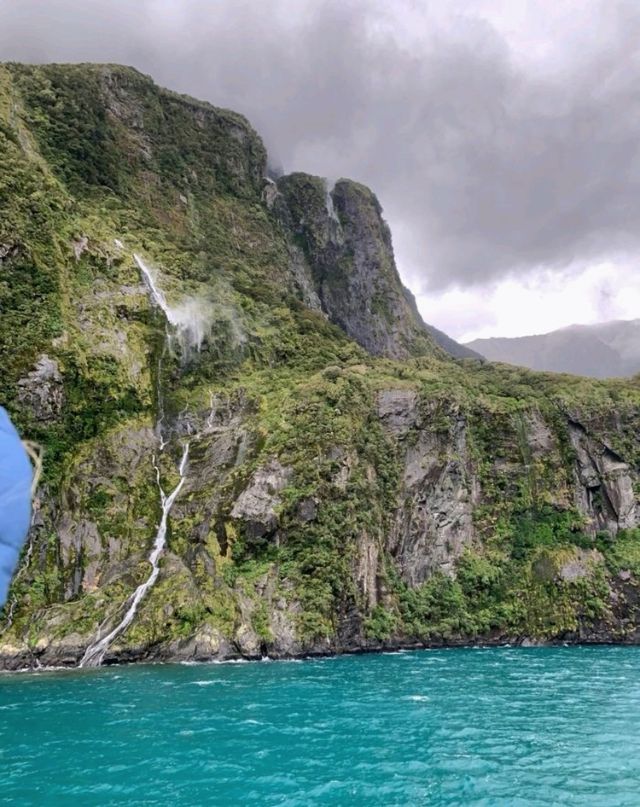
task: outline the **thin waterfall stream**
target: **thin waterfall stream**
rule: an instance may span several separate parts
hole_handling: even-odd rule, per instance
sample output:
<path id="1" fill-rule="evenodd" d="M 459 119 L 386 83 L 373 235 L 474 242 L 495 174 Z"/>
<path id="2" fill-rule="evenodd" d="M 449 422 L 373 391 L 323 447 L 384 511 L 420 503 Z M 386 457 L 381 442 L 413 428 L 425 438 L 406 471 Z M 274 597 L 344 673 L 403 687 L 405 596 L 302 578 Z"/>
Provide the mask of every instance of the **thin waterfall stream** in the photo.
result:
<path id="1" fill-rule="evenodd" d="M 100 666 L 109 647 L 115 638 L 123 632 L 130 624 L 134 618 L 140 603 L 148 591 L 155 583 L 159 573 L 159 561 L 166 544 L 166 537 L 169 515 L 173 505 L 185 482 L 190 442 L 185 442 L 179 469 L 180 478 L 177 484 L 167 497 L 163 489 L 160 478 L 160 470 L 154 458 L 154 463 L 160 495 L 162 510 L 162 514 L 156 535 L 152 551 L 149 558 L 152 568 L 151 574 L 142 584 L 138 586 L 130 600 L 130 604 L 121 622 L 106 635 L 90 644 L 79 664 L 80 667 L 93 667 Z"/>
<path id="2" fill-rule="evenodd" d="M 183 450 L 179 468 L 179 480 L 168 496 L 162 487 L 159 463 L 155 454 L 153 460 L 161 506 L 161 517 L 157 530 L 152 550 L 148 559 L 152 568 L 150 574 L 144 582 L 139 585 L 127 601 L 129 605 L 123 618 L 111 631 L 102 637 L 99 636 L 87 647 L 78 667 L 96 667 L 101 665 L 105 655 L 113 641 L 128 628 L 135 617 L 139 606 L 145 596 L 155 583 L 159 573 L 159 562 L 166 545 L 166 537 L 170 512 L 185 482 L 189 454 L 190 440 L 183 443 Z M 152 271 L 138 255 L 134 254 L 134 259 L 141 272 L 153 304 L 161 309 L 167 321 L 167 340 L 170 346 L 173 335 L 177 336 L 183 358 L 192 349 L 199 350 L 204 336 L 203 315 L 197 300 L 189 299 L 185 305 L 175 308 L 169 305 Z M 162 423 L 164 416 L 164 405 L 160 384 L 158 390 L 158 409 L 160 417 L 157 426 L 160 454 L 167 444 L 162 433 Z"/>

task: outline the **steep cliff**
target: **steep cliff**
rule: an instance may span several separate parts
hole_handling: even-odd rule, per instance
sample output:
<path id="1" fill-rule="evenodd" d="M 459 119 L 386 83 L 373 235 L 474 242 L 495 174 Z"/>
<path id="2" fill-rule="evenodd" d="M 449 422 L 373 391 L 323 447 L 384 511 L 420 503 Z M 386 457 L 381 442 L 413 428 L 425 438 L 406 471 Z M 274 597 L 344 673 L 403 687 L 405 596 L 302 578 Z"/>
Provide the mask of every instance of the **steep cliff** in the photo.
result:
<path id="1" fill-rule="evenodd" d="M 126 67 L 89 65 L 31 67 L 0 65 L 0 362 L 3 400 L 24 432 L 45 447 L 45 476 L 36 501 L 31 537 L 0 624 L 0 665 L 78 664 L 91 642 L 116 630 L 105 661 L 324 653 L 389 646 L 511 640 L 638 641 L 640 561 L 640 381 L 601 382 L 450 359 L 425 330 L 401 287 L 380 205 L 368 188 L 343 179 L 328 193 L 323 180 L 299 174 L 267 181 L 263 143 L 241 116 L 157 88 L 151 80 Z M 175 492 L 156 578 L 122 632 L 117 631 L 137 589 L 151 579 L 150 555 L 170 490 Z"/>

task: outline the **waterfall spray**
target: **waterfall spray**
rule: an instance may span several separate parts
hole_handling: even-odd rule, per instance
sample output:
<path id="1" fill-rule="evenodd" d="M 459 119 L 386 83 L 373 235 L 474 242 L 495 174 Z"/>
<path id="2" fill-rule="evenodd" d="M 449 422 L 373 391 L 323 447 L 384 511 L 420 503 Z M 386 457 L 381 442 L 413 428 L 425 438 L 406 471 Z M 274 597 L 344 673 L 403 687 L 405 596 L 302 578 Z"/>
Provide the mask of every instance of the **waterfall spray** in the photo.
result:
<path id="1" fill-rule="evenodd" d="M 326 190 L 325 197 L 325 201 L 327 213 L 330 220 L 339 225 L 340 225 L 340 221 L 334 207 L 332 195 L 327 183 L 325 182 L 325 186 Z"/>
<path id="2" fill-rule="evenodd" d="M 169 304 L 164 293 L 159 285 L 155 271 L 145 263 L 141 257 L 134 253 L 134 259 L 143 277 L 153 304 L 161 309 L 170 327 L 168 331 L 168 340 L 171 346 L 175 340 L 180 348 L 182 359 L 187 360 L 192 350 L 199 351 L 211 328 L 211 312 L 203 300 L 187 296 L 179 305 L 173 306 Z"/>
<path id="3" fill-rule="evenodd" d="M 149 561 L 151 565 L 151 573 L 143 583 L 139 585 L 127 601 L 128 606 L 123 618 L 112 630 L 102 637 L 98 636 L 87 648 L 79 664 L 80 667 L 96 667 L 101 665 L 105 655 L 113 641 L 128 628 L 135 617 L 139 606 L 146 594 L 154 585 L 159 574 L 159 562 L 166 545 L 166 537 L 170 512 L 186 480 L 190 442 L 185 441 L 179 468 L 179 481 L 167 496 L 162 486 L 160 468 L 155 454 L 153 460 L 161 507 L 161 515 Z M 202 302 L 189 297 L 179 307 L 173 307 L 168 303 L 153 271 L 138 255 L 134 254 L 134 258 L 146 284 L 152 303 L 161 309 L 167 321 L 167 340 L 170 345 L 175 338 L 180 346 L 183 360 L 194 349 L 199 350 L 211 321 Z M 167 443 L 162 434 L 164 408 L 160 383 L 157 390 L 159 418 L 156 424 L 159 444 L 159 454 L 163 451 Z M 209 427 L 210 415 L 205 428 Z M 159 376 L 162 367 L 159 363 Z"/>

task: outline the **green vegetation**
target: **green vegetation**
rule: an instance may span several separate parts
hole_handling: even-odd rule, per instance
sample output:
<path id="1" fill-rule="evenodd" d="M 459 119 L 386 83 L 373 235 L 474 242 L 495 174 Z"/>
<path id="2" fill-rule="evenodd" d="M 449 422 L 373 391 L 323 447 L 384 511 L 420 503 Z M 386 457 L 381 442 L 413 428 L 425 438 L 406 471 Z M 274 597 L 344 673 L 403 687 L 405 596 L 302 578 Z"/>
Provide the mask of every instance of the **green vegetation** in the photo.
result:
<path id="1" fill-rule="evenodd" d="M 617 639 L 638 620 L 633 600 L 617 592 L 636 589 L 640 580 L 640 531 L 631 529 L 612 535 L 582 512 L 576 498 L 576 431 L 625 462 L 637 486 L 640 467 L 640 380 L 603 382 L 448 359 L 422 334 L 406 326 L 406 362 L 373 357 L 322 314 L 304 307 L 289 263 L 295 247 L 308 258 L 315 282 L 340 299 L 349 289 L 357 238 L 369 239 L 378 273 L 372 285 L 370 316 L 383 332 L 404 310 L 386 227 L 372 191 L 344 179 L 335 189 L 336 208 L 347 243 L 337 252 L 326 222 L 326 185 L 317 178 L 298 173 L 279 181 L 280 200 L 271 208 L 263 201 L 264 146 L 242 116 L 164 91 L 134 70 L 113 66 L 26 66 L 0 65 L 0 348 L 1 399 L 26 435 L 43 443 L 46 475 L 39 495 L 37 524 L 0 629 L 6 647 L 38 649 L 57 642 L 84 643 L 106 616 L 111 619 L 150 570 L 146 558 L 159 513 L 155 463 L 166 491 L 176 482 L 176 461 L 188 426 L 203 433 L 192 438 L 189 479 L 173 511 L 162 573 L 118 647 L 166 650 L 209 630 L 243 652 L 298 652 L 347 644 L 571 638 L 602 625 Z M 472 536 L 459 550 L 451 545 L 449 566 L 410 583 L 400 558 L 402 541 L 416 539 L 407 525 L 409 453 L 424 450 L 410 472 L 433 463 L 414 504 L 442 484 L 444 495 L 472 501 Z M 211 314 L 212 328 L 201 352 L 184 361 L 166 350 L 165 322 L 150 304 L 131 254 L 139 251 L 156 268 L 170 303 L 197 297 Z M 234 506 L 260 470 L 275 459 L 287 472 L 279 489 L 260 493 L 273 504 L 267 523 L 234 515 Z M 398 428 L 379 415 L 379 394 L 391 390 L 414 393 L 415 406 Z M 46 403 L 30 392 L 30 375 L 43 355 L 56 363 L 60 404 L 44 379 L 34 382 Z M 160 416 L 177 430 L 160 459 L 153 430 Z M 595 503 L 617 472 L 601 473 L 589 493 Z M 427 554 L 439 536 L 427 534 Z"/>

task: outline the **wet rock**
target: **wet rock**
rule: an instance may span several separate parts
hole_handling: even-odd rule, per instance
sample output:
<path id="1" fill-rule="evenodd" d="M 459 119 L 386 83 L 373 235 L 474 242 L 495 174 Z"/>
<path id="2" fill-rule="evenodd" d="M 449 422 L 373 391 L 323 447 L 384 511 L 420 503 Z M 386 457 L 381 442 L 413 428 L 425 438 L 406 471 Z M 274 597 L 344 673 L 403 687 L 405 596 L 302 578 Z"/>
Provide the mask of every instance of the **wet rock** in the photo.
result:
<path id="1" fill-rule="evenodd" d="M 219 658 L 227 658 L 233 655 L 233 651 L 229 642 L 214 626 L 206 623 L 199 627 L 193 636 L 187 639 L 176 640 L 168 645 L 166 652 L 168 659 L 174 661 L 184 660 L 207 661 Z"/>
<path id="2" fill-rule="evenodd" d="M 545 646 L 546 642 L 538 638 L 524 637 L 520 643 L 520 647 L 529 648 Z"/>
<path id="3" fill-rule="evenodd" d="M 97 524 L 87 519 L 81 518 L 77 523 L 73 521 L 69 513 L 65 513 L 58 529 L 58 537 L 60 542 L 61 558 L 64 566 L 73 571 L 67 577 L 65 587 L 65 595 L 67 599 L 74 597 L 81 591 L 91 591 L 97 587 L 99 580 L 99 571 L 105 560 L 102 555 L 102 543 Z"/>
<path id="4" fill-rule="evenodd" d="M 330 190 L 323 179 L 301 172 L 278 178 L 276 191 L 269 187 L 265 191 L 268 202 L 287 235 L 290 246 L 291 272 L 295 284 L 316 308 L 317 303 L 330 320 L 373 355 L 406 358 L 412 353 L 439 354 L 438 348 L 408 299 L 396 269 L 390 233 L 377 198 L 367 187 L 348 180 L 341 180 Z"/>
<path id="5" fill-rule="evenodd" d="M 591 436 L 581 424 L 572 420 L 569 424 L 569 433 L 576 457 L 574 476 L 576 481 L 575 492 L 575 503 L 578 510 L 588 518 L 588 530 L 594 535 L 597 531 L 606 531 L 614 535 L 621 529 L 633 528 L 638 523 L 640 512 L 634 488 L 634 475 L 629 465 L 608 446 Z"/>
<path id="6" fill-rule="evenodd" d="M 279 522 L 276 510 L 281 502 L 278 495 L 287 484 L 292 474 L 292 469 L 282 466 L 279 461 L 274 459 L 254 473 L 248 486 L 240 495 L 235 502 L 231 511 L 231 517 L 245 521 L 247 533 L 250 538 L 259 539 L 275 532 Z"/>
<path id="7" fill-rule="evenodd" d="M 393 434 L 398 435 L 404 434 L 417 425 L 419 418 L 417 407 L 418 395 L 415 390 L 402 388 L 382 390 L 377 397 L 377 410 L 384 427 Z"/>
<path id="8" fill-rule="evenodd" d="M 479 496 L 477 481 L 474 476 L 466 444 L 466 425 L 464 419 L 452 417 L 448 433 L 428 430 L 428 425 L 421 431 L 415 444 L 408 447 L 404 455 L 403 483 L 399 498 L 402 503 L 396 511 L 393 527 L 388 539 L 388 547 L 397 562 L 403 579 L 412 587 L 422 585 L 436 570 L 449 575 L 454 573 L 455 561 L 475 539 L 473 512 Z"/>
<path id="9" fill-rule="evenodd" d="M 269 620 L 272 637 L 267 644 L 267 648 L 269 655 L 282 658 L 289 658 L 301 655 L 303 651 L 303 647 L 298 635 L 296 617 L 303 612 L 300 604 L 295 601 L 288 601 L 281 597 L 271 604 L 269 611 Z"/>
<path id="10" fill-rule="evenodd" d="M 557 440 L 551 429 L 542 416 L 538 411 L 532 411 L 525 416 L 528 447 L 533 457 L 545 456 L 549 452 L 557 449 Z"/>
<path id="11" fill-rule="evenodd" d="M 57 362 L 44 353 L 38 360 L 33 371 L 18 381 L 18 399 L 22 405 L 28 408 L 36 420 L 43 422 L 49 422 L 54 420 L 60 415 L 64 400 L 63 380 Z"/>
<path id="12" fill-rule="evenodd" d="M 367 533 L 362 533 L 359 537 L 357 544 L 355 571 L 355 577 L 359 590 L 362 594 L 366 609 L 370 611 L 378 604 L 378 578 L 380 554 L 380 542 L 372 537 Z"/>

